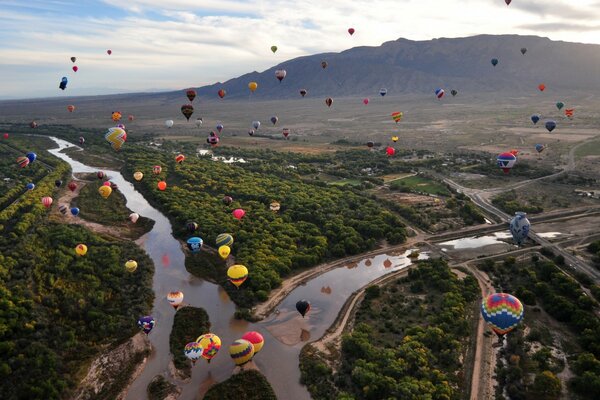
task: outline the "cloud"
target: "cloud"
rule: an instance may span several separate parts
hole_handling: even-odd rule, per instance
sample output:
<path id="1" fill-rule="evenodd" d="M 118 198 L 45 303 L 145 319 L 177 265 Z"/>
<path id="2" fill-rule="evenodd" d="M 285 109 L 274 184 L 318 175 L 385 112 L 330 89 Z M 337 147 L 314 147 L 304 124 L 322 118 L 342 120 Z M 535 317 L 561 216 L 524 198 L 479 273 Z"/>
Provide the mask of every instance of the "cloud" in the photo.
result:
<path id="1" fill-rule="evenodd" d="M 558 22 L 554 23 L 550 22 L 550 23 L 527 24 L 519 26 L 519 28 L 533 31 L 544 32 L 553 31 L 551 32 L 562 31 L 580 32 L 593 31 L 600 31 L 600 25 L 596 25 L 592 26 L 573 23 L 562 23 Z"/>
<path id="2" fill-rule="evenodd" d="M 511 3 L 510 7 L 530 13 L 544 18 L 549 17 L 553 17 L 561 19 L 588 20 L 597 20 L 600 16 L 600 10 L 597 3 L 595 4 L 585 0 L 580 0 L 576 2 L 570 1 L 566 1 L 526 0 L 521 0 Z"/>

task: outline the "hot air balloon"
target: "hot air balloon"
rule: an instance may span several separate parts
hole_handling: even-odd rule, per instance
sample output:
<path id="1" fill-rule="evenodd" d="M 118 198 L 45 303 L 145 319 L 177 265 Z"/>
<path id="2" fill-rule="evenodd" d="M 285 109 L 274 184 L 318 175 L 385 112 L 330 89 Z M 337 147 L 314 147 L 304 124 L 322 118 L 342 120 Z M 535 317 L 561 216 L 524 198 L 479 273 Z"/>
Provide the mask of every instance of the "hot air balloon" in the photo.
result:
<path id="1" fill-rule="evenodd" d="M 374 147 L 374 142 L 372 141 L 368 141 L 367 143 L 367 147 L 372 148 Z"/>
<path id="2" fill-rule="evenodd" d="M 287 74 L 286 70 L 282 69 L 280 70 L 276 70 L 275 72 L 275 76 L 281 83 L 284 78 L 285 78 Z"/>
<path id="3" fill-rule="evenodd" d="M 271 211 L 278 212 L 280 210 L 281 206 L 279 202 L 273 201 L 275 202 L 271 202 L 269 207 Z"/>
<path id="4" fill-rule="evenodd" d="M 539 86 L 538 84 L 538 89 L 543 92 L 546 88 L 545 84 L 540 84 Z"/>
<path id="5" fill-rule="evenodd" d="M 139 218 L 140 217 L 138 213 L 132 213 L 129 215 L 129 219 L 132 223 L 136 223 Z"/>
<path id="6" fill-rule="evenodd" d="M 112 54 L 112 50 L 108 49 L 107 52 L 108 55 L 111 55 Z"/>
<path id="7" fill-rule="evenodd" d="M 258 332 L 254 331 L 249 331 L 251 332 L 246 332 L 242 337 L 242 339 L 246 340 L 253 344 L 254 348 L 254 353 L 255 355 L 259 353 L 263 347 L 264 345 L 264 339 L 262 335 Z"/>
<path id="8" fill-rule="evenodd" d="M 80 145 L 83 145 L 85 143 L 85 139 L 82 135 L 81 137 L 80 135 L 79 140 Z"/>
<path id="9" fill-rule="evenodd" d="M 200 336 L 195 341 L 203 348 L 202 354 L 202 358 L 206 359 L 210 364 L 211 359 L 216 356 L 221 347 L 221 342 L 220 338 L 216 335 L 211 333 L 207 333 Z"/>
<path id="10" fill-rule="evenodd" d="M 185 159 L 185 156 L 182 154 L 178 154 L 175 158 L 176 163 L 182 164 Z"/>
<path id="11" fill-rule="evenodd" d="M 557 125 L 555 121 L 551 120 L 550 120 L 545 123 L 545 125 L 546 129 L 550 132 L 551 132 L 555 129 Z"/>
<path id="12" fill-rule="evenodd" d="M 249 136 L 253 136 L 255 132 L 253 129 L 249 129 L 251 130 L 248 130 L 248 134 Z"/>
<path id="13" fill-rule="evenodd" d="M 219 133 L 221 133 L 224 128 L 223 124 L 217 124 L 216 128 Z"/>
<path id="14" fill-rule="evenodd" d="M 322 61 L 321 64 L 321 65 L 323 69 L 327 68 L 328 64 L 326 61 Z"/>
<path id="15" fill-rule="evenodd" d="M 76 57 L 71 57 L 70 59 L 74 64 L 76 61 Z"/>
<path id="16" fill-rule="evenodd" d="M 64 215 L 66 215 L 67 211 L 68 211 L 68 207 L 65 205 L 60 205 L 59 208 L 59 212 Z"/>
<path id="17" fill-rule="evenodd" d="M 505 0 L 505 4 L 506 2 L 507 6 L 511 4 L 510 3 L 513 1 L 511 0 Z"/>
<path id="18" fill-rule="evenodd" d="M 438 88 L 435 90 L 435 94 L 437 98 L 441 100 L 445 94 L 445 93 L 444 89 L 440 88 Z"/>
<path id="19" fill-rule="evenodd" d="M 188 239 L 186 243 L 188 248 L 192 253 L 196 253 L 200 252 L 201 249 L 203 244 L 203 240 L 199 237 L 192 237 Z"/>
<path id="20" fill-rule="evenodd" d="M 96 175 L 97 175 L 97 178 L 101 180 L 101 178 L 102 180 L 105 176 L 104 172 L 100 171 L 98 171 Z"/>
<path id="21" fill-rule="evenodd" d="M 510 153 L 514 155 L 514 156 L 518 156 L 519 152 L 519 150 L 517 149 L 512 149 L 508 152 Z"/>
<path id="22" fill-rule="evenodd" d="M 75 109 L 75 106 L 73 105 L 68 105 L 67 108 L 68 111 L 72 113 Z"/>
<path id="23" fill-rule="evenodd" d="M 194 109 L 192 105 L 190 104 L 186 104 L 181 106 L 181 111 L 184 116 L 185 116 L 187 121 L 189 121 L 189 119 L 192 115 L 194 111 Z"/>
<path id="24" fill-rule="evenodd" d="M 509 228 L 514 240 L 516 244 L 520 246 L 528 236 L 530 228 L 530 223 L 526 216 L 526 213 L 522 212 L 516 212 L 514 218 L 510 221 Z"/>
<path id="25" fill-rule="evenodd" d="M 207 138 L 207 143 L 208 143 L 213 147 L 217 146 L 220 140 L 218 136 L 215 132 L 210 132 L 209 136 Z M 222 125 L 221 128 L 222 130 Z"/>
<path id="26" fill-rule="evenodd" d="M 388 157 L 390 157 L 394 155 L 395 153 L 395 149 L 393 147 L 389 147 L 389 145 L 386 149 L 386 153 Z"/>
<path id="27" fill-rule="evenodd" d="M 75 216 L 79 215 L 80 211 L 80 209 L 76 207 L 74 207 L 70 209 L 71 214 L 74 216 Z"/>
<path id="28" fill-rule="evenodd" d="M 117 122 L 121 120 L 122 116 L 121 112 L 119 111 L 113 111 L 111 115 L 112 120 L 115 122 Z"/>
<path id="29" fill-rule="evenodd" d="M 38 127 L 38 125 L 36 121 L 31 121 L 29 125 L 30 127 L 30 128 L 34 129 Z"/>
<path id="30" fill-rule="evenodd" d="M 186 228 L 190 233 L 194 233 L 199 227 L 198 223 L 197 223 L 193 221 L 188 221 L 186 224 Z"/>
<path id="31" fill-rule="evenodd" d="M 153 173 L 156 175 L 160 174 L 162 170 L 162 167 L 160 165 L 157 165 L 153 166 Z"/>
<path id="32" fill-rule="evenodd" d="M 138 265 L 138 263 L 134 260 L 129 259 L 125 264 L 125 268 L 127 272 L 132 273 L 137 269 Z"/>
<path id="33" fill-rule="evenodd" d="M 576 110 L 573 109 L 565 109 L 565 116 L 566 116 L 570 119 L 572 119 L 574 115 L 574 111 Z"/>
<path id="34" fill-rule="evenodd" d="M 218 248 L 218 252 L 221 258 L 225 260 L 229 255 L 231 251 L 231 249 L 229 246 L 223 245 Z"/>
<path id="35" fill-rule="evenodd" d="M 111 183 L 110 181 L 105 181 L 104 183 L 103 181 L 103 186 L 107 186 L 112 188 Z"/>
<path id="36" fill-rule="evenodd" d="M 393 112 L 391 115 L 392 119 L 396 122 L 396 125 L 399 121 L 400 122 L 403 117 L 403 112 Z"/>
<path id="37" fill-rule="evenodd" d="M 229 205 L 233 202 L 233 198 L 230 196 L 224 196 L 222 200 L 225 205 Z"/>
<path id="38" fill-rule="evenodd" d="M 277 46 L 273 45 L 274 46 L 270 46 L 272 47 L 270 48 L 273 53 L 277 53 L 276 52 L 278 48 Z"/>
<path id="39" fill-rule="evenodd" d="M 493 58 L 491 61 L 491 63 L 494 67 L 498 65 L 498 61 L 499 62 L 497 58 Z"/>
<path id="40" fill-rule="evenodd" d="M 258 87 L 258 85 L 257 83 L 253 81 L 254 82 L 250 82 L 248 85 L 249 90 L 253 93 L 255 92 Z"/>
<path id="41" fill-rule="evenodd" d="M 274 126 L 278 121 L 278 117 L 276 116 L 272 116 L 270 119 L 270 120 Z"/>
<path id="42" fill-rule="evenodd" d="M 9 138 L 9 134 L 8 133 L 4 133 L 3 136 L 4 139 L 8 139 Z"/>
<path id="43" fill-rule="evenodd" d="M 239 289 L 239 286 L 243 284 L 246 280 L 248 276 L 248 270 L 245 266 L 241 265 L 234 265 L 229 267 L 227 271 L 228 280 Z"/>
<path id="44" fill-rule="evenodd" d="M 184 296 L 184 294 L 180 291 L 174 291 L 167 294 L 167 300 L 171 306 L 172 306 L 177 310 L 179 306 L 183 302 Z"/>
<path id="45" fill-rule="evenodd" d="M 110 186 L 113 190 L 115 190 L 119 187 L 118 186 L 117 184 L 113 182 L 109 182 Z"/>
<path id="46" fill-rule="evenodd" d="M 195 342 L 190 342 L 185 345 L 184 350 L 184 354 L 187 358 L 191 360 L 192 364 L 195 365 L 195 362 L 201 358 L 202 356 L 203 349 L 199 343 Z"/>
<path id="47" fill-rule="evenodd" d="M 238 339 L 231 344 L 229 348 L 229 352 L 232 359 L 237 366 L 242 366 L 248 362 L 251 361 L 254 355 L 254 347 L 252 343 L 244 339 Z"/>
<path id="48" fill-rule="evenodd" d="M 62 184 L 62 180 L 57 179 L 56 181 L 55 179 L 55 185 L 57 188 L 61 186 Z"/>
<path id="49" fill-rule="evenodd" d="M 34 190 L 35 188 L 35 184 L 33 183 L 29 183 L 26 185 L 26 189 L 29 190 Z"/>
<path id="50" fill-rule="evenodd" d="M 192 89 L 188 89 L 186 92 L 186 95 L 190 102 L 193 102 L 197 94 L 197 92 L 196 91 Z"/>
<path id="51" fill-rule="evenodd" d="M 391 138 L 394 143 L 398 141 L 399 140 L 398 136 L 392 136 Z"/>
<path id="52" fill-rule="evenodd" d="M 497 166 L 503 170 L 505 174 L 508 174 L 513 167 L 517 160 L 516 156 L 513 154 L 509 152 L 504 152 L 506 153 L 501 153 L 497 158 Z"/>
<path id="53" fill-rule="evenodd" d="M 69 182 L 68 186 L 67 186 L 72 192 L 76 190 L 77 186 L 77 185 L 74 181 L 70 181 L 72 182 Z"/>
<path id="54" fill-rule="evenodd" d="M 157 188 L 161 191 L 162 191 L 166 190 L 167 186 L 167 183 L 164 181 L 159 181 L 157 184 Z"/>
<path id="55" fill-rule="evenodd" d="M 75 247 L 75 251 L 77 255 L 81 256 L 85 256 L 88 250 L 88 247 L 84 244 L 79 244 Z"/>
<path id="56" fill-rule="evenodd" d="M 217 247 L 224 246 L 231 246 L 234 242 L 233 236 L 231 234 L 227 233 L 221 233 L 223 234 L 219 234 L 216 238 L 216 245 Z"/>
<path id="57" fill-rule="evenodd" d="M 495 293 L 488 296 L 482 301 L 481 312 L 484 319 L 490 326 L 497 335 L 502 336 L 513 330 L 520 322 L 523 318 L 524 312 L 524 308 L 521 302 L 515 297 L 509 294 L 503 293 Z"/>
<path id="58" fill-rule="evenodd" d="M 51 207 L 52 203 L 53 203 L 53 199 L 51 197 L 47 196 L 41 199 L 42 204 L 47 208 Z"/>
<path id="59" fill-rule="evenodd" d="M 155 325 L 155 321 L 153 317 L 149 316 L 143 316 L 138 319 L 138 327 L 143 330 L 143 332 L 147 335 L 151 332 Z"/>
<path id="60" fill-rule="evenodd" d="M 522 47 L 520 51 L 521 51 L 522 55 L 525 55 L 527 51 L 527 48 Z"/>
<path id="61" fill-rule="evenodd" d="M 306 89 L 302 89 L 299 91 L 302 97 L 305 97 L 306 93 L 307 95 L 307 91 Z"/>
<path id="62" fill-rule="evenodd" d="M 535 150 L 539 153 L 543 152 L 546 148 L 546 146 L 542 144 L 536 144 L 535 146 Z"/>
<path id="63" fill-rule="evenodd" d="M 565 104 L 561 101 L 560 101 L 556 103 L 556 108 L 557 106 L 558 110 L 561 110 L 564 106 Z"/>
<path id="64" fill-rule="evenodd" d="M 105 134 L 105 138 L 111 145 L 114 150 L 118 151 L 126 141 L 127 137 L 126 131 L 124 129 L 116 127 L 108 129 L 107 133 Z"/>
<path id="65" fill-rule="evenodd" d="M 332 98 L 328 97 L 325 101 L 325 103 L 328 107 L 332 107 L 331 106 L 333 102 Z"/>
<path id="66" fill-rule="evenodd" d="M 287 139 L 290 133 L 290 129 L 288 128 L 283 128 L 282 132 L 283 136 Z"/>
<path id="67" fill-rule="evenodd" d="M 102 185 L 98 190 L 98 191 L 103 198 L 106 199 L 110 196 L 112 192 L 112 188 L 109 186 Z"/>
<path id="68" fill-rule="evenodd" d="M 221 89 L 218 91 L 218 95 L 221 99 L 225 97 L 226 93 L 226 91 L 222 89 Z"/>
<path id="69" fill-rule="evenodd" d="M 59 88 L 64 91 L 66 88 L 68 83 L 68 79 L 67 77 L 63 77 L 62 76 L 61 81 L 59 84 Z"/>
<path id="70" fill-rule="evenodd" d="M 134 121 L 135 118 L 134 115 L 128 115 L 128 120 L 130 121 Z"/>
<path id="71" fill-rule="evenodd" d="M 78 71 L 78 67 L 77 66 L 73 66 L 72 69 L 75 73 L 76 72 Z"/>
<path id="72" fill-rule="evenodd" d="M 386 88 L 381 88 L 379 92 L 379 93 L 383 98 L 387 93 L 388 92 Z"/>
<path id="73" fill-rule="evenodd" d="M 254 129 L 258 130 L 261 124 L 259 120 L 258 122 L 257 120 L 252 122 L 252 125 Z"/>
<path id="74" fill-rule="evenodd" d="M 245 215 L 245 211 L 242 209 L 236 209 L 232 211 L 232 214 L 236 219 L 241 220 Z"/>
<path id="75" fill-rule="evenodd" d="M 165 122 L 165 126 L 170 129 L 171 128 L 173 127 L 174 123 L 174 121 L 172 120 L 166 120 Z"/>
<path id="76" fill-rule="evenodd" d="M 33 152 L 28 152 L 26 155 L 26 156 L 31 164 L 32 163 L 37 159 L 37 154 Z"/>
<path id="77" fill-rule="evenodd" d="M 201 127 L 203 123 L 203 119 L 200 117 L 201 118 L 197 118 L 196 121 L 196 125 L 199 129 Z"/>
<path id="78" fill-rule="evenodd" d="M 19 166 L 19 167 L 24 168 L 28 166 L 30 162 L 30 161 L 28 157 L 22 157 L 24 156 L 16 158 L 16 161 Z"/>
<path id="79" fill-rule="evenodd" d="M 297 311 L 301 314 L 303 318 L 310 310 L 310 304 L 308 301 L 304 300 L 301 300 L 296 303 L 296 307 Z"/>
<path id="80" fill-rule="evenodd" d="M 133 174 L 135 180 L 138 181 L 142 180 L 144 175 L 143 174 L 142 172 L 138 171 Z"/>
<path id="81" fill-rule="evenodd" d="M 535 114 L 531 116 L 531 119 L 535 126 L 538 123 L 541 118 L 541 116 L 537 114 Z"/>
<path id="82" fill-rule="evenodd" d="M 349 34 L 352 35 L 355 33 L 355 29 L 353 28 L 349 28 L 348 31 Z"/>
<path id="83" fill-rule="evenodd" d="M 369 101 L 369 100 L 368 98 L 364 98 L 363 100 L 363 104 L 366 105 L 368 105 Z"/>
<path id="84" fill-rule="evenodd" d="M 458 91 L 454 89 L 451 90 L 451 94 L 454 98 L 458 93 Z"/>

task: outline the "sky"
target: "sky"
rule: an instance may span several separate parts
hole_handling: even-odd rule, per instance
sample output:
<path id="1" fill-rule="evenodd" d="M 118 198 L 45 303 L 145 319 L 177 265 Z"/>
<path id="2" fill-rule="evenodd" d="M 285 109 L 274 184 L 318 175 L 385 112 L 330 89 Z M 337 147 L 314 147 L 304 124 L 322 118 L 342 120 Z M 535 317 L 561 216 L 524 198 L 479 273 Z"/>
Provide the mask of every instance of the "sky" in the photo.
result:
<path id="1" fill-rule="evenodd" d="M 398 39 L 425 40 L 442 37 L 461 37 L 479 34 L 518 34 L 543 36 L 558 40 L 600 44 L 600 0 L 513 0 L 509 7 L 502 0 L 181 0 L 0 0 L 0 71 L 2 78 L 0 99 L 102 94 L 182 89 L 221 82 L 248 72 L 261 71 L 292 58 L 324 52 L 335 52 L 358 46 L 378 46 L 384 42 Z M 70 78 L 66 92 L 57 89 L 61 76 Z M 273 44 L 279 47 L 274 55 L 270 49 Z M 347 33 L 349 26 L 355 29 L 354 36 Z M 78 57 L 75 64 L 70 61 L 71 56 Z M 76 73 L 71 70 L 74 64 L 79 68 Z"/>

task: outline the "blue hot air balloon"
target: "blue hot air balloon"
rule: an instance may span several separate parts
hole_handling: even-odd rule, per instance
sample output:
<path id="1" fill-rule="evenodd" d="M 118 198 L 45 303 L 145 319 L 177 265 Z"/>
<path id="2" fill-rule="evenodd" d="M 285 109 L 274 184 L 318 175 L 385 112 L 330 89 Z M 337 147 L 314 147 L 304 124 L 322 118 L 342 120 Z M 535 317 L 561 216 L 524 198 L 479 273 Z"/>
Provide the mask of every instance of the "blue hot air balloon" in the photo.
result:
<path id="1" fill-rule="evenodd" d="M 59 87 L 61 90 L 65 90 L 67 86 L 68 82 L 68 78 L 66 77 L 62 77 L 61 81 L 59 85 Z"/>
<path id="2" fill-rule="evenodd" d="M 529 233 L 530 227 L 530 223 L 526 216 L 526 213 L 522 212 L 516 212 L 514 218 L 510 221 L 509 228 L 514 240 L 518 244 L 516 245 L 521 245 L 527 237 Z"/>
<path id="3" fill-rule="evenodd" d="M 28 183 L 26 186 L 27 190 L 33 190 L 35 188 L 35 184 L 33 183 Z"/>
<path id="4" fill-rule="evenodd" d="M 491 61 L 491 63 L 494 67 L 498 65 L 498 61 L 499 62 L 497 58 L 493 58 Z"/>
<path id="5" fill-rule="evenodd" d="M 524 308 L 521 302 L 515 297 L 506 293 L 494 293 L 483 299 L 481 306 L 481 312 L 484 319 L 491 327 L 494 332 L 501 337 L 514 329 L 520 322 L 523 318 L 524 312 Z"/>
<path id="6" fill-rule="evenodd" d="M 550 132 L 551 132 L 555 129 L 557 125 L 555 121 L 551 120 L 550 120 L 545 123 L 545 125 L 546 129 Z"/>
<path id="7" fill-rule="evenodd" d="M 28 152 L 26 155 L 26 156 L 29 160 L 30 163 L 33 163 L 37 158 L 37 154 L 33 152 Z"/>
<path id="8" fill-rule="evenodd" d="M 138 319 L 138 327 L 147 335 L 150 333 L 153 328 L 155 324 L 155 319 L 151 316 L 143 316 Z"/>
<path id="9" fill-rule="evenodd" d="M 201 249 L 203 244 L 203 240 L 199 237 L 192 237 L 187 240 L 187 246 L 189 250 L 193 253 L 198 253 Z"/>
<path id="10" fill-rule="evenodd" d="M 435 94 L 438 99 L 442 99 L 445 93 L 444 89 L 440 88 L 438 88 L 435 90 Z"/>
<path id="11" fill-rule="evenodd" d="M 70 209 L 70 211 L 73 216 L 77 216 L 80 212 L 80 209 L 76 207 L 74 207 Z"/>
<path id="12" fill-rule="evenodd" d="M 536 144 L 535 146 L 535 150 L 539 153 L 543 152 L 545 150 L 546 146 L 542 144 Z"/>
<path id="13" fill-rule="evenodd" d="M 531 119 L 534 124 L 534 125 L 538 123 L 541 117 L 539 116 L 541 115 L 535 114 L 531 116 Z"/>

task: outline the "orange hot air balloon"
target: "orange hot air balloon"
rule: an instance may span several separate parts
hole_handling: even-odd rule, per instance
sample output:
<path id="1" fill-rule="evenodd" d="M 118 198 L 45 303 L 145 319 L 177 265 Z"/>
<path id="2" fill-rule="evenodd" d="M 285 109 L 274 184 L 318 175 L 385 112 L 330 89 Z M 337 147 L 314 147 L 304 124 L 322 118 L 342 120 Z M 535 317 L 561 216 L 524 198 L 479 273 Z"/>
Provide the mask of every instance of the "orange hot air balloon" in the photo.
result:
<path id="1" fill-rule="evenodd" d="M 183 154 L 179 154 L 175 157 L 175 161 L 180 164 L 185 160 L 185 156 Z"/>
<path id="2" fill-rule="evenodd" d="M 258 87 L 258 83 L 253 81 L 248 84 L 248 86 L 249 90 L 253 93 L 255 92 Z"/>
<path id="3" fill-rule="evenodd" d="M 221 88 L 218 92 L 218 96 L 222 99 L 225 97 L 226 93 L 226 91 L 222 89 Z"/>
<path id="4" fill-rule="evenodd" d="M 73 112 L 75 110 L 75 106 L 73 105 L 69 105 L 68 104 L 67 109 L 69 112 Z"/>
<path id="5" fill-rule="evenodd" d="M 546 88 L 545 84 L 540 84 L 539 86 L 538 84 L 538 89 L 543 92 Z"/>
<path id="6" fill-rule="evenodd" d="M 164 181 L 159 181 L 157 185 L 158 189 L 162 191 L 166 190 L 167 186 L 167 183 Z"/>

